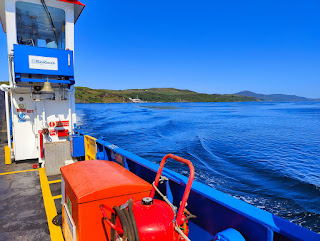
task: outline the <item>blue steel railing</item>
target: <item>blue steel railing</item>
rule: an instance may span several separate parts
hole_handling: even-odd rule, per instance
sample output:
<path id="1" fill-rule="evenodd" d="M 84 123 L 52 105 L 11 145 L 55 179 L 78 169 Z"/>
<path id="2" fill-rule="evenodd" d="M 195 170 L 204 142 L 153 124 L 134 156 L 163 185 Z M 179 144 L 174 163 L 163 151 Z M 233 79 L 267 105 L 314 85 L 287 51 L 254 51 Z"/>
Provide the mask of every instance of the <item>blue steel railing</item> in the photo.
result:
<path id="1" fill-rule="evenodd" d="M 194 180 L 188 201 L 188 210 L 198 217 L 190 222 L 190 231 L 189 236 L 191 240 L 211 241 L 217 233 L 229 228 L 233 228 L 239 231 L 247 241 L 306 240 L 304 241 L 320 240 L 320 235 L 305 228 L 299 226 L 284 219 L 239 200 Z M 115 145 L 100 139 L 96 140 L 97 148 L 96 159 L 112 161 L 119 163 L 143 179 L 151 183 L 154 181 L 159 165 L 138 156 L 122 149 Z M 178 206 L 183 194 L 188 178 L 164 167 L 163 173 L 169 180 L 159 186 L 159 189 L 172 201 L 174 205 Z M 78 131 L 77 134 L 83 134 Z"/>

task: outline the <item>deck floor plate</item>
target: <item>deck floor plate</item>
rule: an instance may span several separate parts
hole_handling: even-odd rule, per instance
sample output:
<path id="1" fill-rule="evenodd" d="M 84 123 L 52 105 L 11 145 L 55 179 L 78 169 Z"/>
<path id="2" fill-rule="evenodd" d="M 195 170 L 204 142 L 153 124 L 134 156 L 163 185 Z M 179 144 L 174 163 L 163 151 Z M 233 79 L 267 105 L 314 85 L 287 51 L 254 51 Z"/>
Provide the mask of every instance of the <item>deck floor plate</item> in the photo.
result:
<path id="1" fill-rule="evenodd" d="M 38 170 L 30 172 L 14 172 L 10 174 L 0 176 L 0 240 L 9 241 L 39 240 L 47 241 L 51 240 L 50 238 L 46 215 L 41 193 L 41 189 Z M 1 159 L 4 165 L 4 159 Z"/>

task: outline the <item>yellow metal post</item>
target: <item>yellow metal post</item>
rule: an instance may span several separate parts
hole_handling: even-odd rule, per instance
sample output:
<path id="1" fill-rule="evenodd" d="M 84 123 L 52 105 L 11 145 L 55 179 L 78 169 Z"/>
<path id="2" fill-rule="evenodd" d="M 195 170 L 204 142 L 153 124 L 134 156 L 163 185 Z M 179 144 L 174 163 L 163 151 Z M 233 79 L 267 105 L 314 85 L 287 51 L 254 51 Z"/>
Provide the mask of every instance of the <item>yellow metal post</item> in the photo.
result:
<path id="1" fill-rule="evenodd" d="M 91 136 L 86 135 L 84 136 L 85 154 L 85 160 L 95 160 L 96 154 L 97 153 L 96 138 L 91 137 Z"/>
<path id="2" fill-rule="evenodd" d="M 11 151 L 9 146 L 5 146 L 4 149 L 5 147 L 5 163 L 6 165 L 10 165 L 11 163 Z"/>

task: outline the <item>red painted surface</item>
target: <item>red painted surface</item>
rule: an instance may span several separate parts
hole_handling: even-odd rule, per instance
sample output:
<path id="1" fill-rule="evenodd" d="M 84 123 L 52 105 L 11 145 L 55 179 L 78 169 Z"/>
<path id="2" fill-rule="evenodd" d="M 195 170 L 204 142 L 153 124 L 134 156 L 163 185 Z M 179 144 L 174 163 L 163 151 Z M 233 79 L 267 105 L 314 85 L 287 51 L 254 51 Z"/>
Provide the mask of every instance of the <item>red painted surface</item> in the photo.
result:
<path id="1" fill-rule="evenodd" d="M 101 212 L 106 222 L 109 226 L 117 231 L 119 235 L 123 234 L 123 230 L 120 226 L 120 225 L 118 226 L 111 222 L 111 221 L 108 217 L 107 213 L 106 213 L 105 209 L 109 211 L 110 213 L 115 214 L 115 211 L 109 207 L 103 204 L 101 204 L 100 207 Z"/>
<path id="2" fill-rule="evenodd" d="M 185 206 L 190 193 L 191 188 L 193 180 L 194 180 L 194 169 L 193 164 L 189 160 L 176 156 L 172 154 L 167 154 L 162 160 L 159 167 L 156 178 L 155 179 L 155 184 L 154 184 L 157 188 L 159 181 L 160 177 L 165 163 L 168 158 L 170 158 L 185 164 L 189 166 L 190 172 L 189 178 L 183 196 L 178 212 L 176 219 L 177 223 L 179 227 L 183 222 L 184 217 L 183 216 Z M 153 198 L 155 194 L 155 190 L 153 187 L 150 197 Z"/>
<path id="3" fill-rule="evenodd" d="M 26 112 L 26 109 L 17 109 L 17 112 Z"/>
<path id="4" fill-rule="evenodd" d="M 60 1 L 74 4 L 84 6 L 86 5 L 80 2 L 81 1 L 73 0 L 58 0 Z"/>
<path id="5" fill-rule="evenodd" d="M 157 187 L 165 163 L 168 158 L 171 158 L 187 165 L 190 170 L 190 175 L 176 218 L 173 210 L 167 203 L 161 200 L 153 199 L 153 203 L 148 205 L 140 200 L 133 203 L 133 211 L 139 235 L 140 241 L 150 241 L 148 240 L 160 241 L 164 240 L 169 241 L 184 241 L 185 239 L 175 230 L 175 226 L 179 226 L 187 236 L 189 232 L 188 221 L 185 222 L 186 218 L 185 213 L 185 207 L 191 188 L 194 177 L 194 167 L 190 161 L 168 153 L 163 159 L 160 164 L 160 166 L 155 179 L 155 186 Z M 123 233 L 122 227 L 118 217 L 117 220 L 117 225 L 113 225 L 107 216 L 104 209 L 108 210 L 114 213 L 109 206 L 102 205 L 101 211 L 107 224 L 114 229 L 117 230 L 120 235 Z M 155 194 L 155 189 L 153 189 L 149 197 L 153 198 Z"/>
<path id="6" fill-rule="evenodd" d="M 74 23 L 76 23 L 76 22 L 83 10 L 85 6 L 84 4 L 79 1 L 75 0 L 57 0 L 60 1 L 69 3 L 74 4 L 74 12 L 75 14 L 74 19 Z"/>
<path id="7" fill-rule="evenodd" d="M 40 157 L 43 158 L 43 135 L 41 130 L 39 130 L 38 133 L 39 133 L 40 141 Z"/>
<path id="8" fill-rule="evenodd" d="M 145 181 L 118 164 L 114 162 L 99 160 L 94 160 L 90 161 L 83 161 L 68 165 L 61 168 L 61 173 L 65 183 L 65 193 L 62 194 L 67 205 L 69 200 L 69 206 L 71 209 L 71 215 L 75 223 L 77 236 L 77 241 L 94 240 L 110 240 L 111 228 L 103 222 L 103 217 L 100 208 L 101 204 L 111 207 L 116 205 L 119 206 L 126 202 L 131 197 L 135 201 L 140 200 L 144 197 L 149 196 L 152 189 L 152 185 Z M 111 212 L 106 209 L 106 214 L 109 219 L 111 218 Z"/>
<path id="9" fill-rule="evenodd" d="M 140 241 L 151 241 L 149 240 L 158 241 L 174 241 L 174 234 L 175 234 L 173 221 L 174 219 L 174 213 L 169 205 L 163 201 L 154 199 L 153 204 L 149 205 L 143 205 L 140 200 L 133 204 L 133 211 L 135 218 L 138 230 Z"/>
<path id="10" fill-rule="evenodd" d="M 56 134 L 56 130 L 50 130 L 50 136 L 55 136 Z"/>
<path id="11" fill-rule="evenodd" d="M 56 127 L 68 127 L 69 125 L 69 121 L 56 121 Z"/>
<path id="12" fill-rule="evenodd" d="M 58 137 L 64 137 L 69 135 L 69 130 L 68 129 L 64 129 L 62 130 L 55 130 L 55 133 L 57 133 Z"/>

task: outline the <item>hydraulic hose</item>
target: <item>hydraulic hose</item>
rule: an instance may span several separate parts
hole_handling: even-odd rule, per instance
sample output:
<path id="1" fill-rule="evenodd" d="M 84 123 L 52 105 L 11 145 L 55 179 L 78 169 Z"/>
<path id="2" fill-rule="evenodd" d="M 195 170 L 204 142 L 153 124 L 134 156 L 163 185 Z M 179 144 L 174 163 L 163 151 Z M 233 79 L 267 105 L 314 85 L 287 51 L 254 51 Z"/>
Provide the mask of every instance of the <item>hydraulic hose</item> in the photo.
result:
<path id="1" fill-rule="evenodd" d="M 130 216 L 133 229 L 135 238 L 135 241 L 140 241 L 140 240 L 137 227 L 135 219 L 133 212 L 133 200 L 131 199 L 129 199 L 128 210 Z"/>
<path id="2" fill-rule="evenodd" d="M 134 241 L 140 241 L 139 235 L 133 212 L 133 200 L 129 199 L 127 208 L 120 209 L 118 206 L 114 206 L 113 209 L 115 213 L 119 218 L 123 231 L 123 240 Z M 112 228 L 112 240 L 116 240 L 115 233 L 116 233 Z M 112 223 L 116 224 L 116 218 L 112 219 Z"/>
<path id="3" fill-rule="evenodd" d="M 129 213 L 127 209 L 122 209 L 121 211 L 124 213 L 127 219 L 128 223 L 128 240 L 130 241 L 132 241 L 130 240 L 135 241 L 135 239 L 133 227 Z"/>
<path id="4" fill-rule="evenodd" d="M 128 239 L 128 222 L 125 215 L 120 209 L 118 206 L 114 206 L 113 208 L 118 216 L 119 216 L 120 222 L 122 226 L 123 230 L 123 237 L 122 237 L 124 241 L 127 241 Z"/>

